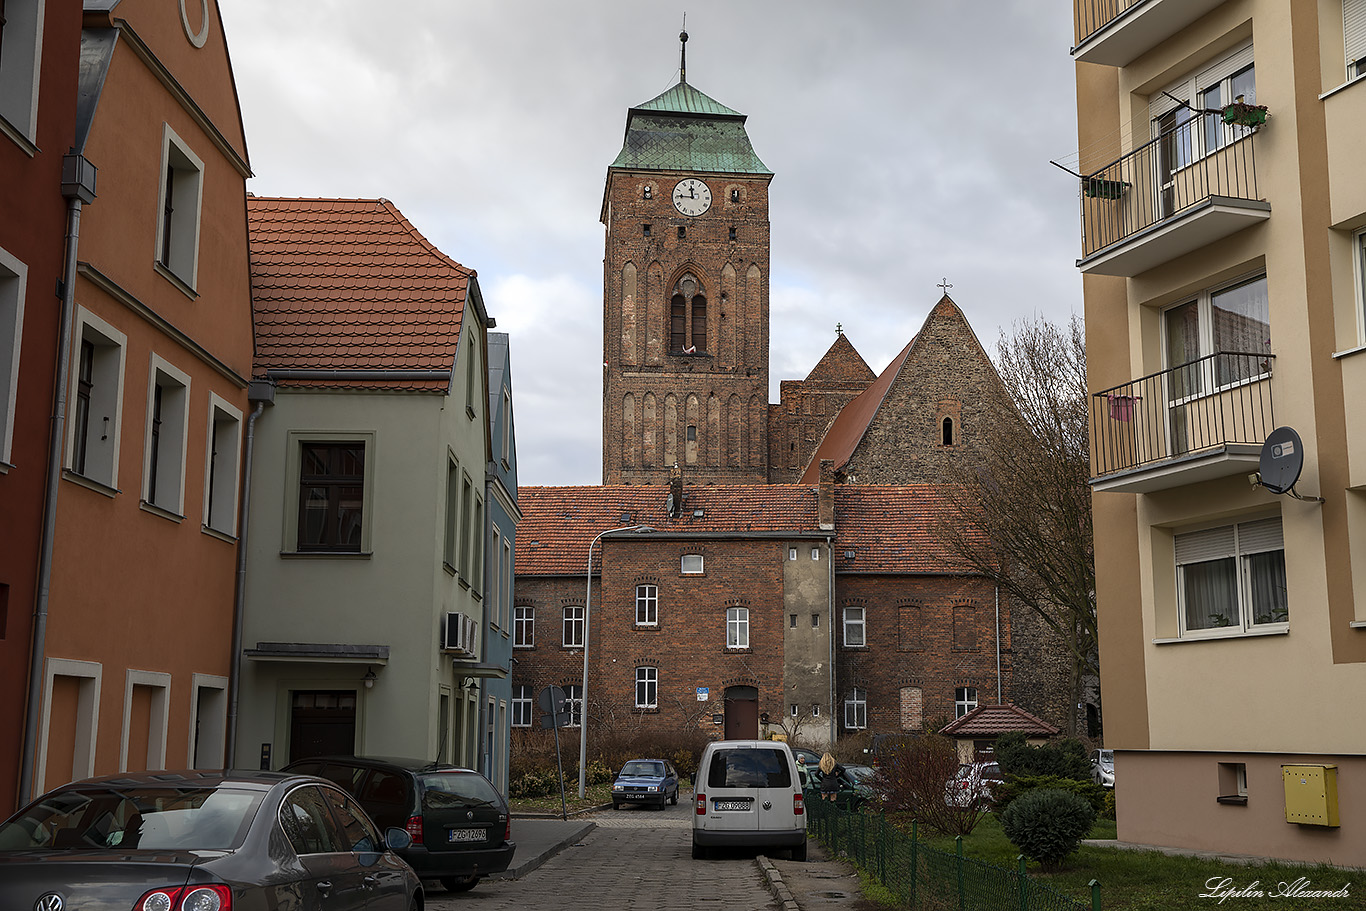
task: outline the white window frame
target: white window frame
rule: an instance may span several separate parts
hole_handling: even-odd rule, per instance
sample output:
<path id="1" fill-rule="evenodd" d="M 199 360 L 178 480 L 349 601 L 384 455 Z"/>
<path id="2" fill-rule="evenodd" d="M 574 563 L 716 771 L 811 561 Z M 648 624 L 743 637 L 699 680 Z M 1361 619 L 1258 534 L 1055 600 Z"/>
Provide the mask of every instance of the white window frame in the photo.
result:
<path id="1" fill-rule="evenodd" d="M 843 609 L 843 643 L 845 647 L 856 648 L 862 648 L 867 646 L 866 631 L 866 611 L 864 607 L 858 606 L 848 606 Z"/>
<path id="2" fill-rule="evenodd" d="M 1201 291 L 1193 297 L 1187 297 L 1161 310 L 1160 330 L 1164 371 L 1220 353 L 1214 337 L 1214 298 L 1226 292 L 1260 281 L 1266 284 L 1267 278 L 1265 271 L 1246 275 Z M 1236 377 L 1221 383 L 1218 376 L 1218 365 L 1212 360 L 1187 376 L 1199 386 L 1188 390 L 1179 397 L 1171 387 L 1177 380 L 1173 374 L 1166 381 L 1168 388 L 1165 394 L 1168 410 L 1177 409 L 1192 401 L 1222 392 L 1240 385 L 1257 382 L 1270 376 L 1271 366 L 1268 358 L 1265 370 L 1254 375 Z M 1199 351 L 1196 356 L 1175 364 L 1171 351 L 1169 319 L 1177 310 L 1192 303 L 1196 304 Z M 1270 333 L 1270 292 L 1267 284 L 1268 335 Z M 1272 355 L 1270 338 L 1265 341 L 1266 355 Z M 1169 434 L 1168 445 L 1174 445 L 1174 434 Z M 1258 352 L 1243 352 L 1251 355 Z"/>
<path id="3" fill-rule="evenodd" d="M 726 648 L 731 649 L 741 650 L 750 648 L 749 610 L 745 607 L 734 606 L 727 608 L 726 616 Z"/>
<path id="4" fill-rule="evenodd" d="M 65 467 L 73 476 L 98 483 L 112 493 L 117 492 L 127 340 L 124 334 L 96 315 L 78 306 L 72 336 L 71 372 L 69 380 Z M 93 342 L 94 350 L 91 397 L 86 430 L 86 463 L 84 472 L 77 472 L 74 464 L 76 435 L 82 430 L 75 419 L 81 363 L 80 350 L 83 341 Z"/>
<path id="5" fill-rule="evenodd" d="M 816 718 L 820 716 L 820 704 L 813 704 L 811 712 L 813 718 Z"/>
<path id="6" fill-rule="evenodd" d="M 155 269 L 193 297 L 196 287 L 199 260 L 204 173 L 204 164 L 189 145 L 167 124 L 163 123 L 162 151 L 157 181 L 158 185 L 156 245 L 153 258 Z M 168 170 L 172 193 L 172 212 L 169 226 L 165 215 L 168 185 Z M 163 258 L 168 230 L 170 235 L 170 252 Z"/>
<path id="7" fill-rule="evenodd" d="M 191 376 L 153 352 L 150 359 L 143 447 L 142 486 L 142 502 L 180 517 L 184 516 L 185 470 L 188 436 L 191 384 Z M 161 391 L 160 428 L 156 435 L 156 448 L 153 452 L 155 408 L 155 395 L 159 386 Z M 154 457 L 157 467 L 154 491 L 151 471 Z"/>
<path id="8" fill-rule="evenodd" d="M 704 574 L 705 570 L 705 566 L 704 555 L 695 553 L 681 555 L 680 570 L 681 574 Z"/>
<path id="9" fill-rule="evenodd" d="M 566 727 L 579 727 L 582 722 L 583 704 L 581 683 L 567 684 L 561 687 L 566 697 L 564 705 L 570 717 Z"/>
<path id="10" fill-rule="evenodd" d="M 1287 592 L 1287 617 L 1260 623 L 1252 616 L 1252 600 L 1250 558 L 1258 554 L 1280 552 L 1284 561 L 1285 546 L 1281 516 L 1252 517 L 1239 522 L 1180 532 L 1173 536 L 1173 558 L 1175 567 L 1176 601 L 1179 637 L 1183 639 L 1209 639 L 1289 630 Z M 1238 621 L 1227 625 L 1204 628 L 1188 628 L 1184 575 L 1186 566 L 1222 559 L 1233 559 L 1235 563 Z M 1215 552 L 1206 547 L 1206 552 L 1181 558 L 1182 545 L 1194 550 L 1202 539 L 1208 542 L 1226 530 L 1231 530 L 1232 547 Z"/>
<path id="11" fill-rule="evenodd" d="M 6 7 L 6 21 L 3 31 L 3 48 L 0 52 L 0 132 L 11 137 L 30 156 L 36 154 L 36 131 L 40 92 L 41 58 L 46 0 L 8 0 Z"/>
<path id="12" fill-rule="evenodd" d="M 562 613 L 562 646 L 569 648 L 583 648 L 584 638 L 584 605 L 564 605 Z M 577 633 L 576 637 L 572 634 Z"/>
<path id="13" fill-rule="evenodd" d="M 973 686 L 961 686 L 955 688 L 955 719 L 963 717 L 978 707 L 977 689 Z"/>
<path id="14" fill-rule="evenodd" d="M 243 430 L 242 411 L 215 393 L 209 392 L 204 476 L 202 528 L 235 538 L 237 532 Z"/>
<path id="15" fill-rule="evenodd" d="M 22 349 L 22 336 L 28 266 L 0 247 L 0 474 L 11 462 L 16 410 L 19 368 Z"/>
<path id="16" fill-rule="evenodd" d="M 518 684 L 513 687 L 511 702 L 511 728 L 528 728 L 532 726 L 535 720 L 533 688 L 525 684 Z"/>
<path id="17" fill-rule="evenodd" d="M 644 583 L 636 586 L 636 601 L 635 626 L 658 627 L 658 586 L 650 583 Z"/>
<path id="18" fill-rule="evenodd" d="M 811 547 L 811 561 L 819 561 L 820 557 L 820 547 Z"/>
<path id="19" fill-rule="evenodd" d="M 375 507 L 377 433 L 373 431 L 343 430 L 288 430 L 285 498 L 283 502 L 284 514 L 282 524 L 283 536 L 281 544 L 282 552 L 294 555 L 323 558 L 341 555 L 371 554 Z M 304 443 L 361 443 L 364 448 L 364 462 L 362 492 L 361 540 L 358 551 L 300 550 L 298 546 L 302 452 Z"/>
<path id="20" fill-rule="evenodd" d="M 658 707 L 658 668 L 653 666 L 640 666 L 635 669 L 635 709 L 654 709 Z M 642 700 L 642 689 L 644 696 Z"/>
<path id="21" fill-rule="evenodd" d="M 1366 0 L 1343 0 L 1344 54 L 1347 80 L 1351 80 L 1366 74 Z"/>
<path id="22" fill-rule="evenodd" d="M 1194 112 L 1207 108 L 1202 96 L 1210 89 L 1220 88 L 1219 109 L 1233 102 L 1232 78 L 1252 66 L 1254 83 L 1253 97 L 1245 100 L 1254 105 L 1256 101 L 1254 48 L 1252 42 L 1247 42 L 1200 69 L 1189 73 L 1150 96 L 1149 109 L 1152 137 L 1156 138 L 1162 131 L 1161 123 L 1164 117 L 1182 106 L 1174 99 L 1180 99 L 1191 106 L 1188 121 L 1177 120 L 1177 124 L 1189 123 L 1189 148 L 1185 159 L 1171 166 L 1173 173 L 1225 148 L 1252 132 L 1251 128 L 1223 124 L 1214 116 Z M 1219 132 L 1219 141 L 1214 149 L 1208 149 L 1206 132 L 1211 121 Z"/>
<path id="23" fill-rule="evenodd" d="M 867 692 L 865 688 L 859 687 L 852 687 L 844 699 L 844 726 L 846 730 L 863 730 L 867 728 Z"/>
<path id="24" fill-rule="evenodd" d="M 788 557 L 789 561 L 793 561 L 797 560 L 797 555 L 798 555 L 796 547 L 789 547 Z"/>
<path id="25" fill-rule="evenodd" d="M 226 737 L 227 697 L 230 682 L 228 677 L 193 673 L 190 697 L 190 720 L 187 750 L 187 768 L 213 769 L 229 767 L 233 764 L 225 757 Z M 200 697 L 202 693 L 216 693 L 210 706 L 211 714 L 206 717 L 200 710 Z M 211 757 L 203 764 L 196 764 L 196 735 L 204 742 L 204 751 Z"/>
<path id="26" fill-rule="evenodd" d="M 531 605 L 513 605 L 513 648 L 535 648 L 535 607 Z"/>

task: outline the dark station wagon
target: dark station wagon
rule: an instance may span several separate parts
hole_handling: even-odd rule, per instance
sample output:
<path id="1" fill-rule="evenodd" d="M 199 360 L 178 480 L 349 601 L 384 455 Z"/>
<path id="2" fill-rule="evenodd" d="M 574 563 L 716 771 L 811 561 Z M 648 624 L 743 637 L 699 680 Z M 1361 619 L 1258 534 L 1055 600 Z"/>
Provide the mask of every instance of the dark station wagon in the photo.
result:
<path id="1" fill-rule="evenodd" d="M 483 876 L 507 870 L 514 854 L 508 805 L 493 785 L 482 773 L 444 763 L 394 757 L 319 757 L 292 762 L 285 771 L 314 775 L 333 781 L 354 797 L 381 828 L 396 827 L 407 830 L 413 844 L 397 852 L 422 879 L 437 879 L 449 891 L 471 890 Z"/>

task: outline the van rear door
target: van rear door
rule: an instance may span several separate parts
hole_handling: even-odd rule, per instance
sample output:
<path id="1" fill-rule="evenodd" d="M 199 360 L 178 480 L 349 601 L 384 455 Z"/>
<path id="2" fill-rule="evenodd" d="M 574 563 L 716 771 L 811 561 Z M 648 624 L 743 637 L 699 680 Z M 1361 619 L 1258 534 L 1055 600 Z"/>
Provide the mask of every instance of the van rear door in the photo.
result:
<path id="1" fill-rule="evenodd" d="M 786 750 L 765 745 L 734 745 L 715 749 L 706 772 L 707 828 L 720 831 L 751 831 L 790 830 L 796 827 L 793 814 L 793 797 L 797 790 L 790 757 Z"/>

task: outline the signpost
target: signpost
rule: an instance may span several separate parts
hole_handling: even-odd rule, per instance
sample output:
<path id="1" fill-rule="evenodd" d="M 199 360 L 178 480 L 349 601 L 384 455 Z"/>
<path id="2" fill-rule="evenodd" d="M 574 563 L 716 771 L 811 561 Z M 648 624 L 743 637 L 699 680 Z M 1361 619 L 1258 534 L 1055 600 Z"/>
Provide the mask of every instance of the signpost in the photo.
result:
<path id="1" fill-rule="evenodd" d="M 553 729 L 554 731 L 562 806 L 562 819 L 567 819 L 567 811 L 564 784 L 563 767 L 560 746 L 559 728 L 568 724 L 571 717 L 566 704 L 567 699 L 563 688 L 553 685 L 543 688 L 538 695 L 537 703 L 542 712 L 540 722 L 542 729 Z"/>

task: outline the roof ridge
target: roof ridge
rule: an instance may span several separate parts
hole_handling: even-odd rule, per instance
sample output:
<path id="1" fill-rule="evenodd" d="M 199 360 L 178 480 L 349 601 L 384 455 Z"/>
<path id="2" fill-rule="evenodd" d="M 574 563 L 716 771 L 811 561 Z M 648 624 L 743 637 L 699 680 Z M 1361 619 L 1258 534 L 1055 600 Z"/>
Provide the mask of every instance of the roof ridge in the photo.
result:
<path id="1" fill-rule="evenodd" d="M 377 201 L 388 210 L 406 229 L 416 240 L 430 252 L 461 272 L 467 277 L 471 278 L 476 275 L 476 271 L 464 266 L 439 249 L 421 233 L 391 201 L 382 198 Z"/>

